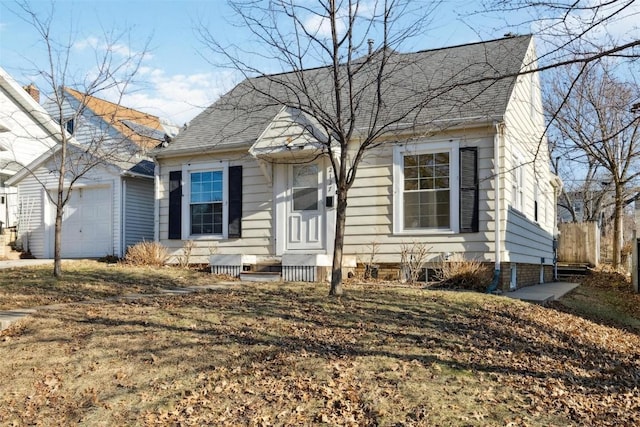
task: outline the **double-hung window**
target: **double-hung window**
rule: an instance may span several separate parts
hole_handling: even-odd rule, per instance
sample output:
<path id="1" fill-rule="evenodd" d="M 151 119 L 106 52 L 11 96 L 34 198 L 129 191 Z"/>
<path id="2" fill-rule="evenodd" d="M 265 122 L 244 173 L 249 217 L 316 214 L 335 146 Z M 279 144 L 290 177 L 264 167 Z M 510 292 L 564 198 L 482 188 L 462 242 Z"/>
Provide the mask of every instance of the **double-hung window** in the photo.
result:
<path id="1" fill-rule="evenodd" d="M 228 176 L 228 166 L 224 164 L 194 164 L 183 167 L 182 176 L 184 181 L 182 213 L 182 239 L 219 238 L 226 238 L 228 231 L 228 190 L 227 186 Z"/>
<path id="2" fill-rule="evenodd" d="M 459 192 L 458 177 L 458 143 L 448 141 L 440 143 L 426 143 L 408 146 L 397 146 L 394 151 L 394 233 L 412 233 L 453 232 L 458 231 L 458 196 Z"/>
<path id="3" fill-rule="evenodd" d="M 191 235 L 222 234 L 223 218 L 223 172 L 220 170 L 216 171 L 196 172 L 190 173 L 190 209 Z"/>

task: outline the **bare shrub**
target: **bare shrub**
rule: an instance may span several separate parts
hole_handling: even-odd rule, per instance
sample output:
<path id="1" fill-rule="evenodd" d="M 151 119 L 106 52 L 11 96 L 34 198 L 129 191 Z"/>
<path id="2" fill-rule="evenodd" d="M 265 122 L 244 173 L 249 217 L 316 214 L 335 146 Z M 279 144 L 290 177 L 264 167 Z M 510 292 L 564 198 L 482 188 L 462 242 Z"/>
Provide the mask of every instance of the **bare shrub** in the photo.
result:
<path id="1" fill-rule="evenodd" d="M 401 268 L 402 280 L 403 280 L 409 283 L 413 283 L 417 282 L 424 270 L 427 260 L 427 256 L 431 247 L 427 247 L 424 243 L 414 241 L 411 244 L 407 243 L 402 243 L 401 248 Z"/>
<path id="2" fill-rule="evenodd" d="M 476 290 L 484 290 L 491 280 L 491 271 L 489 267 L 477 260 L 465 259 L 462 254 L 453 254 L 447 258 L 442 257 L 438 262 L 436 268 L 436 277 L 441 281 L 441 285 L 463 289 Z"/>
<path id="3" fill-rule="evenodd" d="M 125 256 L 125 262 L 129 264 L 141 266 L 163 266 L 169 258 L 167 248 L 158 242 L 153 242 L 143 241 L 129 247 Z"/>
<path id="4" fill-rule="evenodd" d="M 373 241 L 368 247 L 370 250 L 367 258 L 364 263 L 365 270 L 364 271 L 364 279 L 366 280 L 378 277 L 378 270 L 379 266 L 377 264 L 377 255 L 379 251 L 379 242 Z"/>
<path id="5" fill-rule="evenodd" d="M 194 246 L 194 240 L 188 240 L 183 243 L 182 254 L 176 257 L 179 267 L 184 268 L 188 268 L 191 260 L 191 256 Z"/>

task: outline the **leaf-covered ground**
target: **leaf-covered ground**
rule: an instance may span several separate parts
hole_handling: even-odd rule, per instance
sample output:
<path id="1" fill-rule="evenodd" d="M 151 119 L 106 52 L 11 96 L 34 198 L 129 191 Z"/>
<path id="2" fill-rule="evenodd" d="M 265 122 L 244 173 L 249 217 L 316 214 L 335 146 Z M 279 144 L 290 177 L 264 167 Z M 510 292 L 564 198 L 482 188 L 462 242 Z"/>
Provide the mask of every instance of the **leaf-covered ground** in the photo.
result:
<path id="1" fill-rule="evenodd" d="M 237 284 L 224 289 L 201 293 L 67 307 L 57 311 L 43 311 L 0 334 L 0 425 L 234 425 L 473 426 L 623 426 L 640 425 L 640 337 L 635 333 L 595 323 L 572 314 L 498 297 L 466 292 L 432 291 L 384 286 L 347 286 L 347 294 L 339 300 L 327 298 L 327 285 L 293 284 Z"/>
<path id="2" fill-rule="evenodd" d="M 210 283 L 211 277 L 194 270 L 171 268 L 155 268 L 133 267 L 122 264 L 108 264 L 85 260 L 63 262 L 63 278 L 57 279 L 52 276 L 52 266 L 43 266 L 23 268 L 0 269 L 0 311 L 21 308 L 29 308 L 62 303 L 77 302 L 140 293 L 157 293 L 162 289 L 189 286 Z"/>

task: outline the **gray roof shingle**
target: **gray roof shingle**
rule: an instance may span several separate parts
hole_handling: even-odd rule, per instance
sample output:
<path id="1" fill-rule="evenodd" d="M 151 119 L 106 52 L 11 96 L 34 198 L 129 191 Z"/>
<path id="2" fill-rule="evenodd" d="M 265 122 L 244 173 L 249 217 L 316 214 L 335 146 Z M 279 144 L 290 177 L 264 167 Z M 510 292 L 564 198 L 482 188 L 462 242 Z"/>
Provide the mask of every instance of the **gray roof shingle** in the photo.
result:
<path id="1" fill-rule="evenodd" d="M 387 52 L 386 74 L 380 87 L 381 101 L 380 108 L 376 109 L 377 90 L 375 77 L 382 55 L 380 51 L 353 64 L 360 67 L 355 80 L 357 113 L 354 126 L 365 129 L 383 124 L 392 124 L 396 127 L 450 123 L 478 122 L 482 120 L 500 119 L 504 115 L 517 75 L 521 70 L 532 36 L 515 36 L 491 41 L 410 53 Z M 336 109 L 332 83 L 332 70 L 329 66 L 307 70 L 253 78 L 243 81 L 200 114 L 167 146 L 156 151 L 156 155 L 163 157 L 189 152 L 249 146 L 257 139 L 285 104 L 307 112 L 315 110 L 312 116 L 322 118 L 318 111 L 329 111 L 325 122 L 335 126 Z"/>

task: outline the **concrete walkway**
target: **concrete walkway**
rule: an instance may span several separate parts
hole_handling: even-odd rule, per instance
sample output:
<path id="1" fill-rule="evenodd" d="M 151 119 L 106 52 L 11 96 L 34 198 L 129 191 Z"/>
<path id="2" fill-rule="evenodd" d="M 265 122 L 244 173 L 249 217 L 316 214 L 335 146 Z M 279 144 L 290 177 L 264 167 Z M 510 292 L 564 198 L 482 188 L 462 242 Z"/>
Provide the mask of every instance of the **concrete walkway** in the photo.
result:
<path id="1" fill-rule="evenodd" d="M 35 266 L 44 265 L 53 265 L 54 259 L 19 259 L 17 260 L 0 260 L 0 269 L 16 268 L 23 267 Z"/>
<path id="2" fill-rule="evenodd" d="M 562 282 L 553 282 L 531 286 L 524 287 L 514 291 L 506 292 L 504 295 L 508 297 L 518 299 L 529 302 L 544 305 L 551 301 L 559 299 L 580 285 L 576 283 Z"/>

